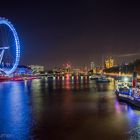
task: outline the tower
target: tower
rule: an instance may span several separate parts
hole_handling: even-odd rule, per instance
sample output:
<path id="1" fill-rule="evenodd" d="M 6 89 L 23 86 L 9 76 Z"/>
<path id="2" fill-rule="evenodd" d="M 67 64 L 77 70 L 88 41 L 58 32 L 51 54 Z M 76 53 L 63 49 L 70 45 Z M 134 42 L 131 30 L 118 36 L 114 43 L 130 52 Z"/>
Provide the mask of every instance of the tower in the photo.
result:
<path id="1" fill-rule="evenodd" d="M 93 70 L 95 66 L 94 62 L 91 62 L 90 65 L 91 70 Z"/>
<path id="2" fill-rule="evenodd" d="M 106 68 L 110 68 L 114 66 L 114 59 L 111 57 L 107 57 L 105 60 L 105 66 Z"/>

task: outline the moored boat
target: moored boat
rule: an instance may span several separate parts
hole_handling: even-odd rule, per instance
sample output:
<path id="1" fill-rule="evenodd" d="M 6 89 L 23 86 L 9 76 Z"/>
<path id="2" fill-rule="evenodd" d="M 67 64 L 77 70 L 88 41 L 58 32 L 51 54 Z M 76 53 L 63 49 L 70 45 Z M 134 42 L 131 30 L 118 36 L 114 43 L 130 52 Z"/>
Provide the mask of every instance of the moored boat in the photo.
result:
<path id="1" fill-rule="evenodd" d="M 125 89 L 121 89 L 117 91 L 116 92 L 117 97 L 119 100 L 126 101 L 126 102 L 134 105 L 140 107 L 140 89 L 138 88 L 132 89 L 134 88 L 127 89 L 123 88 Z"/>
<path id="2" fill-rule="evenodd" d="M 96 75 L 92 75 L 88 78 L 91 80 L 96 80 L 102 76 Z"/>
<path id="3" fill-rule="evenodd" d="M 118 99 L 122 101 L 124 101 L 131 104 L 136 106 L 139 107 L 140 107 L 140 87 L 138 83 L 137 84 L 136 79 L 134 76 L 130 82 L 128 79 L 128 77 L 124 77 L 124 82 L 121 78 L 121 81 L 118 81 L 116 85 L 116 89 L 115 92 L 117 96 Z"/>
<path id="4" fill-rule="evenodd" d="M 99 83 L 109 83 L 111 81 L 107 78 L 105 77 L 101 77 L 97 79 L 96 82 Z"/>
<path id="5" fill-rule="evenodd" d="M 97 81 L 95 82 L 97 83 L 109 83 L 110 81 L 107 77 L 100 75 L 101 76 L 97 75 L 93 75 L 95 76 L 91 76 L 90 79 L 91 80 Z"/>

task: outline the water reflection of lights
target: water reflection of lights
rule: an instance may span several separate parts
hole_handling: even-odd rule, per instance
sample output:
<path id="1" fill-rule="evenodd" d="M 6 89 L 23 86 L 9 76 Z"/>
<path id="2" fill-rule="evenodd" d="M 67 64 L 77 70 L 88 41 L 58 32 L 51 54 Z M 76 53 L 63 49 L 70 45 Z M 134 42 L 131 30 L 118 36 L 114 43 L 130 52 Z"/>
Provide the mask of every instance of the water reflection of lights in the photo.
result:
<path id="1" fill-rule="evenodd" d="M 28 97 L 25 93 L 24 86 L 24 82 L 4 82 L 6 83 L 2 83 L 2 84 L 4 88 L 1 89 L 1 97 L 3 97 L 3 98 L 0 102 L 0 111 L 1 109 L 0 116 L 0 132 L 4 133 L 5 134 L 10 134 L 11 137 L 9 138 L 14 139 L 24 139 L 29 138 L 30 134 L 30 129 L 32 126 L 32 122 L 31 111 L 27 103 L 28 101 Z"/>
<path id="2" fill-rule="evenodd" d="M 72 81 L 74 81 L 74 76 L 72 76 Z"/>
<path id="3" fill-rule="evenodd" d="M 121 114 L 122 113 L 121 108 L 118 102 L 119 101 L 115 101 L 115 107 L 117 114 Z"/>
<path id="4" fill-rule="evenodd" d="M 140 119 L 140 114 L 136 113 L 138 112 L 134 110 L 129 106 L 128 107 L 128 117 L 129 121 L 133 124 L 135 124 L 139 125 Z"/>
<path id="5" fill-rule="evenodd" d="M 58 75 L 57 80 L 60 80 L 60 77 Z M 54 80 L 55 80 L 55 79 L 54 78 Z"/>
<path id="6" fill-rule="evenodd" d="M 63 75 L 62 78 L 63 81 L 65 79 Z"/>
<path id="7" fill-rule="evenodd" d="M 71 87 L 71 85 L 69 80 L 68 78 L 65 82 L 65 87 L 66 89 L 70 89 Z"/>
<path id="8" fill-rule="evenodd" d="M 79 78 L 79 76 L 76 76 L 76 80 L 80 79 Z"/>
<path id="9" fill-rule="evenodd" d="M 38 91 L 40 89 L 40 85 L 41 85 L 40 79 L 36 79 L 32 81 L 32 88 L 34 91 Z"/>
<path id="10" fill-rule="evenodd" d="M 134 140 L 137 139 L 139 140 L 140 138 L 140 116 L 139 111 L 134 110 L 130 107 L 129 106 L 127 116 L 128 118 L 130 127 L 128 132 L 130 139 Z"/>
<path id="11" fill-rule="evenodd" d="M 27 89 L 27 84 L 28 80 L 24 80 L 24 85 Z"/>
<path id="12" fill-rule="evenodd" d="M 138 110 L 134 110 L 134 108 L 126 103 L 121 102 L 117 101 L 115 101 L 115 104 L 116 114 L 118 118 L 122 118 L 123 116 L 123 118 L 127 123 L 129 127 L 128 132 L 126 132 L 130 135 L 129 138 L 130 136 L 133 140 L 135 136 L 137 136 L 135 135 L 140 136 L 140 133 L 138 133 L 138 130 L 140 130 L 140 113 Z M 135 129 L 135 128 L 139 128 L 139 129 Z"/>
<path id="13" fill-rule="evenodd" d="M 112 79 L 108 79 L 111 81 L 109 85 L 108 86 L 109 91 L 110 90 L 114 90 L 114 86 L 115 87 L 113 79 L 111 78 Z"/>
<path id="14" fill-rule="evenodd" d="M 53 80 L 56 80 L 56 78 L 57 77 L 53 76 Z"/>
<path id="15" fill-rule="evenodd" d="M 46 131 L 54 132 L 55 125 L 60 126 L 62 123 L 62 128 L 68 125 L 72 122 L 73 128 L 77 125 L 84 121 L 83 126 L 84 130 L 88 127 L 93 126 L 94 131 L 98 130 L 99 134 L 105 133 L 105 135 L 109 135 L 108 132 L 112 133 L 113 132 L 115 133 L 114 136 L 124 133 L 128 130 L 130 135 L 133 135 L 135 132 L 135 135 L 139 134 L 140 129 L 140 111 L 134 109 L 130 106 L 124 103 L 118 102 L 115 97 L 112 88 L 108 88 L 108 91 L 103 91 L 99 92 L 94 90 L 96 85 L 96 83 L 89 83 L 88 77 L 83 77 L 83 80 L 80 80 L 80 76 L 76 81 L 76 77 L 72 77 L 68 80 L 61 80 L 64 79 L 60 77 L 60 80 L 52 80 L 48 81 L 38 80 L 18 82 L 8 82 L 0 84 L 0 125 L 0 132 L 13 134 L 17 137 L 14 139 L 30 139 L 29 134 L 31 137 L 31 129 L 39 134 L 40 134 L 40 130 L 38 131 L 39 126 L 46 134 Z M 111 128 L 110 131 L 104 131 L 105 126 L 107 128 Z M 98 128 L 98 126 L 102 126 L 98 129 L 94 129 L 96 124 Z M 37 127 L 33 127 L 34 125 L 34 119 Z M 108 86 L 110 87 L 112 84 L 111 82 Z M 71 82 L 73 78 L 74 82 Z M 37 135 L 34 132 L 33 135 Z M 79 117 L 81 121 L 78 120 Z M 63 127 L 64 123 L 66 125 Z M 57 131 L 57 126 L 55 130 Z M 51 88 L 51 90 L 48 89 Z M 93 132 L 91 128 L 92 133 Z"/>
<path id="16" fill-rule="evenodd" d="M 86 76 L 84 77 L 86 81 L 88 80 L 88 76 Z"/>
<path id="17" fill-rule="evenodd" d="M 74 89 L 78 89 L 76 90 L 81 89 L 88 88 L 89 85 L 86 83 L 89 83 L 87 76 L 86 77 L 82 76 L 73 76 L 67 75 L 67 78 L 62 76 L 63 77 L 59 77 L 59 79 L 57 76 L 56 80 L 49 80 L 47 81 L 48 85 L 48 88 L 51 89 L 69 89 L 67 90 L 71 89 L 73 90 Z"/>
<path id="18" fill-rule="evenodd" d="M 66 80 L 70 80 L 70 74 L 66 74 Z"/>

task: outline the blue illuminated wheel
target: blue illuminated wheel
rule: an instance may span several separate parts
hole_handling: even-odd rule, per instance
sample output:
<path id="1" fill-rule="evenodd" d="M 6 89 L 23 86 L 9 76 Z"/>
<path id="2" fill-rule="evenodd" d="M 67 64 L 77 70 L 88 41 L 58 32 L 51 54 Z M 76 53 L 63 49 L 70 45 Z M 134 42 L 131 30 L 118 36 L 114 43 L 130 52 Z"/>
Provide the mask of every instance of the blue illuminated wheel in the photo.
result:
<path id="1" fill-rule="evenodd" d="M 0 74 L 1 74 L 5 73 L 3 74 L 9 75 L 13 73 L 16 69 L 19 63 L 20 57 L 20 45 L 18 36 L 16 31 L 14 27 L 11 23 L 11 22 L 4 18 L 0 18 Z"/>

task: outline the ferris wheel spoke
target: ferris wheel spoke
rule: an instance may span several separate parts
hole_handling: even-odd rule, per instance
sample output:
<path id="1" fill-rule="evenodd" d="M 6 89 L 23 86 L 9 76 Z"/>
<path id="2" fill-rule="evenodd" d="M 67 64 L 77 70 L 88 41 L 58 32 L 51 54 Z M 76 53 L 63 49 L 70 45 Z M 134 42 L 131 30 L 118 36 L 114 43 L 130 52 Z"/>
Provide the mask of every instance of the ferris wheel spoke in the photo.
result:
<path id="1" fill-rule="evenodd" d="M 3 57 L 4 53 L 4 49 L 3 49 L 0 55 L 0 64 L 1 64 Z"/>

